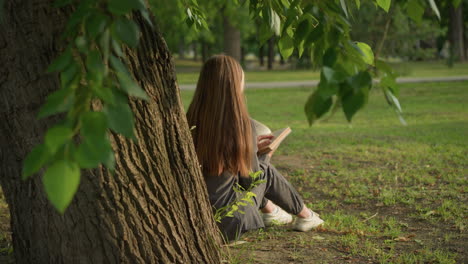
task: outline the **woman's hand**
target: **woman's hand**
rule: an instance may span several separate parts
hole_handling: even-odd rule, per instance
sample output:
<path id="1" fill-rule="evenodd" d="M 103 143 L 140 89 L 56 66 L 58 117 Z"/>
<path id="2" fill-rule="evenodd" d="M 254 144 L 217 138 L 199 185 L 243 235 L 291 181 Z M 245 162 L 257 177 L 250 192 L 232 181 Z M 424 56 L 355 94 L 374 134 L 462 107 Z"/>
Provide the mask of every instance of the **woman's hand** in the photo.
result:
<path id="1" fill-rule="evenodd" d="M 268 135 L 261 135 L 257 137 L 257 145 L 259 150 L 267 146 L 271 143 L 271 141 L 274 137 L 274 136 L 270 134 Z"/>

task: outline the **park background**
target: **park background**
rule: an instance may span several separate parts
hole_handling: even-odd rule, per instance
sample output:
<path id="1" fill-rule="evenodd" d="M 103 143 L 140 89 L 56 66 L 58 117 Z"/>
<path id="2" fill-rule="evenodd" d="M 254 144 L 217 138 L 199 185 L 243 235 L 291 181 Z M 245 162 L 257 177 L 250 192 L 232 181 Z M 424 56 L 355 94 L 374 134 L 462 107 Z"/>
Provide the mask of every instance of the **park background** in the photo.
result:
<path id="1" fill-rule="evenodd" d="M 214 54 L 225 53 L 237 58 L 245 68 L 247 88 L 245 92 L 251 116 L 274 129 L 290 126 L 293 132 L 280 147 L 272 161 L 298 189 L 310 207 L 319 212 L 326 224 L 315 232 L 303 233 L 292 232 L 286 227 L 276 227 L 249 233 L 243 239 L 246 243 L 228 248 L 232 263 L 467 263 L 467 199 L 468 109 L 466 105 L 468 98 L 468 4 L 464 1 L 456 8 L 449 4 L 440 4 L 441 21 L 434 17 L 429 9 L 425 10 L 424 20 L 415 21 L 403 14 L 403 10 L 396 6 L 386 15 L 369 3 L 354 11 L 352 38 L 367 43 L 394 68 L 399 76 L 399 97 L 403 112 L 404 123 L 388 104 L 377 83 L 372 89 L 368 104 L 349 123 L 340 110 L 326 116 L 310 127 L 304 113 L 304 103 L 315 88 L 311 82 L 320 78 L 320 72 L 307 50 L 300 59 L 296 51 L 287 59 L 283 59 L 274 36 L 259 46 L 259 26 L 250 20 L 247 8 L 221 10 L 213 4 L 208 22 L 209 30 L 193 31 L 174 13 L 181 9 L 171 10 L 172 4 L 156 11 L 158 24 L 174 57 L 182 101 L 187 110 L 202 62 Z M 8 261 L 12 251 L 7 204 L 2 198 L 0 221 L 0 258 Z M 248 88 L 254 83 L 264 83 L 264 88 Z M 269 82 L 275 82 L 276 89 L 268 89 Z"/>

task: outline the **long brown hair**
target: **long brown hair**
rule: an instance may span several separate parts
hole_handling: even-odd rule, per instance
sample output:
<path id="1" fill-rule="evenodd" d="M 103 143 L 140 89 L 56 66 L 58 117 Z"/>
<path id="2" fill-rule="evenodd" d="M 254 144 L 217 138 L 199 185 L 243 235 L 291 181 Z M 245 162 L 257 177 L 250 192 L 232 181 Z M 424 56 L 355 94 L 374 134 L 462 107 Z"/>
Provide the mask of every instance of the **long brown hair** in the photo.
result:
<path id="1" fill-rule="evenodd" d="M 198 158 L 205 176 L 218 176 L 224 171 L 243 176 L 248 176 L 251 169 L 253 143 L 252 138 L 252 130 L 243 92 L 243 70 L 237 61 L 231 57 L 224 55 L 217 55 L 208 59 L 203 66 L 200 75 L 195 93 L 187 113 L 188 122 L 191 127 L 196 126 L 191 130 Z"/>

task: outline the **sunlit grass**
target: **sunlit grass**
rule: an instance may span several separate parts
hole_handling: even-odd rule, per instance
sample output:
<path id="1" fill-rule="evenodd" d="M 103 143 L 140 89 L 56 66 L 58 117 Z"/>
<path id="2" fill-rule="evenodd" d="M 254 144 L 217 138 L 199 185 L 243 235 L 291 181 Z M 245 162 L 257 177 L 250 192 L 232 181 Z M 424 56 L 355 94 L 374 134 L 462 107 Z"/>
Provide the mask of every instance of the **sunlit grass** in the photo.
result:
<path id="1" fill-rule="evenodd" d="M 389 108 L 380 90 L 373 91 L 368 106 L 354 117 L 352 124 L 347 123 L 342 112 L 309 127 L 302 109 L 311 89 L 296 88 L 247 90 L 246 95 L 251 116 L 274 129 L 290 126 L 293 132 L 283 143 L 273 158 L 273 162 L 290 180 L 303 196 L 309 206 L 320 213 L 326 222 L 319 234 L 325 238 L 321 247 L 335 248 L 348 257 L 380 263 L 462 263 L 463 257 L 460 253 L 467 245 L 468 180 L 468 106 L 468 82 L 407 84 L 401 86 L 401 101 L 407 126 L 402 125 L 393 110 Z M 313 240 L 307 237 L 299 243 L 296 235 L 282 235 L 279 239 L 267 231 L 261 234 L 281 243 L 293 243 L 295 247 L 307 248 L 303 244 Z M 183 103 L 188 106 L 193 91 L 182 91 Z M 294 258 L 301 259 L 300 251 L 294 251 Z"/>

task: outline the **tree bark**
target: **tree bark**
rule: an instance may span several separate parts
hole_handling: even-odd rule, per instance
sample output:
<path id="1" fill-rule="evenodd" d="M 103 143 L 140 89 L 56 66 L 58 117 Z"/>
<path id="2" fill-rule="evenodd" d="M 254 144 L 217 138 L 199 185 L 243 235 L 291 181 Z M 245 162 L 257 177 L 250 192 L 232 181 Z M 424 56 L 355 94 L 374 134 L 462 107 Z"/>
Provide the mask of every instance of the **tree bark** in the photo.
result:
<path id="1" fill-rule="evenodd" d="M 260 66 L 264 66 L 264 45 L 261 45 L 259 49 L 259 62 Z"/>
<path id="2" fill-rule="evenodd" d="M 223 22 L 224 34 L 223 32 L 224 40 L 224 53 L 234 58 L 239 62 L 241 62 L 241 39 L 240 30 L 234 27 L 229 20 L 228 16 L 225 15 L 223 18 Z"/>
<path id="3" fill-rule="evenodd" d="M 178 52 L 180 60 L 181 59 L 185 59 L 185 47 L 184 38 L 181 36 L 179 39 L 178 48 Z"/>
<path id="4" fill-rule="evenodd" d="M 450 26 L 449 31 L 450 37 L 451 51 L 455 58 L 461 61 L 465 61 L 466 57 L 464 43 L 464 32 L 463 15 L 462 8 L 463 4 L 461 3 L 456 9 L 451 2 L 450 7 Z"/>
<path id="5" fill-rule="evenodd" d="M 104 168 L 82 171 L 80 187 L 72 203 L 63 216 L 58 214 L 48 202 L 44 193 L 40 174 L 26 181 L 20 181 L 23 160 L 32 147 L 42 141 L 46 129 L 57 121 L 57 117 L 37 121 L 36 115 L 46 96 L 59 87 L 58 74 L 46 74 L 45 70 L 51 61 L 65 45 L 58 40 L 71 9 L 53 9 L 49 0 L 20 0 L 5 2 L 5 16 L 0 28 L 0 132 L 0 182 L 10 208 L 14 251 L 17 263 L 220 263 L 220 237 L 213 219 L 204 182 L 199 167 L 184 112 L 181 106 L 172 59 L 161 35 L 148 27 L 137 14 L 135 19 L 143 28 L 138 50 L 126 52 L 131 72 L 151 98 L 149 102 L 131 100 L 130 104 L 135 115 L 135 132 L 138 139 L 138 144 L 117 135 L 110 135 L 116 155 L 116 170 L 112 175 Z"/>
<path id="6" fill-rule="evenodd" d="M 274 37 L 271 37 L 268 41 L 268 63 L 267 67 L 269 71 L 270 70 L 273 68 L 274 58 L 275 54 L 274 53 L 274 47 L 275 41 Z"/>
<path id="7" fill-rule="evenodd" d="M 209 57 L 209 49 L 208 45 L 209 45 L 206 41 L 202 40 L 201 41 L 201 45 L 202 61 L 205 62 Z"/>
<path id="8" fill-rule="evenodd" d="M 195 40 L 192 44 L 193 50 L 193 60 L 196 61 L 198 60 L 198 46 L 196 41 Z"/>

